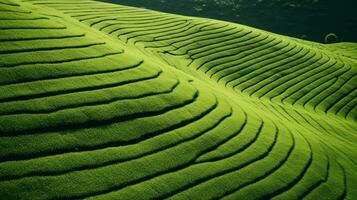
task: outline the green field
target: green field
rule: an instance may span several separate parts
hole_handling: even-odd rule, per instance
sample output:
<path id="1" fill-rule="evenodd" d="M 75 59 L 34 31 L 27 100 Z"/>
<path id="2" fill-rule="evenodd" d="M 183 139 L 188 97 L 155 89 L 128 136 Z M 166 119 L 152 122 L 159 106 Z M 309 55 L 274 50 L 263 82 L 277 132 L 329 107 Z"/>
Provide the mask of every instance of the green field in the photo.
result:
<path id="1" fill-rule="evenodd" d="M 167 14 L 143 9 L 85 0 L 0 0 L 0 199 L 178 199 L 271 199 L 354 200 L 357 196 L 357 43 L 342 43 L 325 45 L 283 36 L 241 25 L 215 20 Z"/>

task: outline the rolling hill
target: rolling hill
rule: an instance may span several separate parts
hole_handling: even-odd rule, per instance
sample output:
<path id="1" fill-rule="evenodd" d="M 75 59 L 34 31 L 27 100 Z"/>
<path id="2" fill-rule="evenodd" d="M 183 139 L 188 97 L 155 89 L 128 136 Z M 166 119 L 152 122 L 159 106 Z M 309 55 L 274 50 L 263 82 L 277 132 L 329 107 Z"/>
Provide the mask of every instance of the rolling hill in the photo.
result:
<path id="1" fill-rule="evenodd" d="M 183 15 L 211 18 L 238 23 L 281 34 L 317 42 L 326 43 L 324 37 L 330 33 L 336 33 L 338 41 L 357 42 L 357 25 L 356 4 L 355 0 L 345 0 L 341 1 L 331 0 L 184 0 L 184 3 L 177 3 L 177 1 L 169 0 L 100 0 L 106 2 L 119 4 L 138 7 L 142 7 L 163 12 L 173 13 Z"/>
<path id="2" fill-rule="evenodd" d="M 168 14 L 137 8 L 86 0 L 0 0 L 0 199 L 252 199 L 355 199 L 357 195 L 357 76 L 357 43 L 341 43 L 326 45 L 288 37 L 229 22 Z"/>

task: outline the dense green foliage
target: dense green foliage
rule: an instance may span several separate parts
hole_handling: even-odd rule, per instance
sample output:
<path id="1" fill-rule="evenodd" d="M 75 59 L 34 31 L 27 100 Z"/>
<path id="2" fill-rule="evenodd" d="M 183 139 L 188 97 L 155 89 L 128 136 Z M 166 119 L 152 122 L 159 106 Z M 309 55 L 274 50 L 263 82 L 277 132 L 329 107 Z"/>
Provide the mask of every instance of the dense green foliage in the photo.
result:
<path id="1" fill-rule="evenodd" d="M 357 89 L 357 45 L 352 43 L 325 45 L 282 36 L 241 25 L 213 20 L 167 14 L 136 8 L 84 0 L 0 0 L 0 198 L 5 199 L 189 199 L 353 199 L 357 196 Z"/>
<path id="2" fill-rule="evenodd" d="M 356 0 L 260 0 L 186 0 L 178 2 L 174 0 L 100 0 L 103 1 L 139 7 L 143 7 L 160 11 L 185 15 L 205 17 L 233 22 L 247 25 L 269 31 L 294 37 L 306 39 L 320 42 L 324 42 L 325 35 L 332 32 L 336 34 L 341 41 L 357 42 L 357 23 Z"/>

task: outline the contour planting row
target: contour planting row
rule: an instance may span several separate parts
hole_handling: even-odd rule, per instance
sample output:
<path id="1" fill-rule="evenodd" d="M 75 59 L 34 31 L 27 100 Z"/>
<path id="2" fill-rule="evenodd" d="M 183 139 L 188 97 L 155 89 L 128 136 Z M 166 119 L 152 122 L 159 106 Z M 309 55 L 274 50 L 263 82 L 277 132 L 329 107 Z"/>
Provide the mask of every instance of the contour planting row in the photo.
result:
<path id="1" fill-rule="evenodd" d="M 165 198 L 178 199 L 272 199 L 351 199 L 356 194 L 355 155 L 356 146 L 355 105 L 355 62 L 349 58 L 334 56 L 322 45 L 317 49 L 299 41 L 238 25 L 218 21 L 172 15 L 86 0 L 38 0 L 32 1 L 0 0 L 0 148 L 0 195 L 7 199 L 161 199 Z"/>
<path id="2" fill-rule="evenodd" d="M 212 79 L 222 83 L 236 90 L 258 98 L 266 98 L 272 101 L 292 105 L 297 105 L 306 109 L 330 113 L 354 120 L 356 119 L 356 86 L 352 83 L 356 82 L 356 64 L 336 58 L 309 46 L 275 35 L 271 37 L 267 33 L 242 26 L 220 23 L 216 21 L 205 21 L 195 18 L 188 18 L 172 15 L 164 15 L 160 13 L 139 9 L 120 6 L 111 7 L 102 3 L 80 6 L 60 2 L 51 6 L 64 12 L 97 29 L 112 35 L 126 42 L 141 46 L 146 50 L 159 57 L 168 55 L 172 57 L 181 56 L 183 60 L 189 60 L 187 67 L 202 71 Z M 99 13 L 93 11 L 104 7 Z"/>

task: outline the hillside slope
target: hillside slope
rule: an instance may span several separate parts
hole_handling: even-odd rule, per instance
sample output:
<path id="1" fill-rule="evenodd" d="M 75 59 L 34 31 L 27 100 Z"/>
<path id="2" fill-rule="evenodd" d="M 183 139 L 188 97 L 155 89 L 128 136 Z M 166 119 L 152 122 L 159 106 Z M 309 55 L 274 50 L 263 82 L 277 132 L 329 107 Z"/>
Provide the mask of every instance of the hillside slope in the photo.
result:
<path id="1" fill-rule="evenodd" d="M 228 22 L 166 14 L 147 10 L 86 0 L 34 0 L 30 1 L 0 0 L 0 196 L 5 199 L 200 199 L 354 199 L 357 195 L 357 113 L 356 44 L 350 43 L 327 45 L 303 41 Z"/>
<path id="2" fill-rule="evenodd" d="M 173 13 L 182 15 L 203 17 L 233 22 L 255 27 L 277 33 L 294 37 L 306 39 L 325 43 L 324 37 L 330 33 L 335 33 L 338 37 L 339 41 L 357 42 L 357 21 L 356 4 L 355 0 L 345 0 L 341 1 L 331 0 L 184 0 L 184 3 L 177 3 L 177 1 L 169 0 L 100 0 L 106 2 L 138 7 L 142 7 L 163 12 Z"/>

